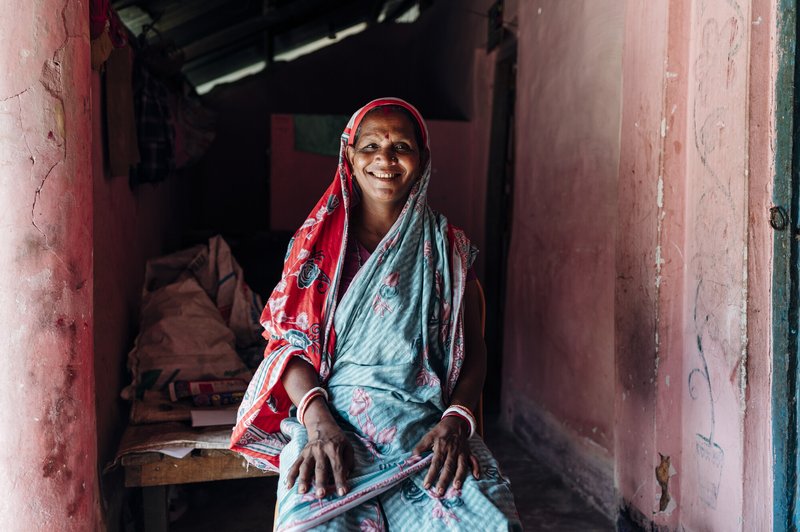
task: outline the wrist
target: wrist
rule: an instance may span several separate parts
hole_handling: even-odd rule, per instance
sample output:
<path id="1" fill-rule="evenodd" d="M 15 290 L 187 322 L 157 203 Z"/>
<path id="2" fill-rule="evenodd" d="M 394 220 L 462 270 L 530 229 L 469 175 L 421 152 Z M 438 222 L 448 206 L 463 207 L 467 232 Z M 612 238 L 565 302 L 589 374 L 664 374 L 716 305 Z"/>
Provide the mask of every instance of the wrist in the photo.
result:
<path id="1" fill-rule="evenodd" d="M 310 389 L 305 393 L 297 405 L 297 419 L 301 424 L 305 425 L 305 416 L 309 406 L 314 402 L 319 403 L 319 399 L 324 398 L 326 403 L 328 399 L 328 393 L 323 387 L 319 386 Z"/>
<path id="2" fill-rule="evenodd" d="M 470 431 L 470 426 L 467 420 L 459 416 L 453 415 L 449 415 L 441 418 L 440 423 L 449 429 L 455 430 L 460 434 L 469 437 Z"/>
<path id="3" fill-rule="evenodd" d="M 303 417 L 303 424 L 308 427 L 312 424 L 327 423 L 335 423 L 325 400 L 321 395 L 310 400 L 307 405 Z"/>
<path id="4" fill-rule="evenodd" d="M 453 404 L 445 410 L 442 416 L 442 420 L 448 417 L 457 417 L 466 422 L 469 426 L 469 432 L 468 437 L 472 437 L 475 433 L 477 425 L 474 415 L 470 409 L 462 405 Z"/>

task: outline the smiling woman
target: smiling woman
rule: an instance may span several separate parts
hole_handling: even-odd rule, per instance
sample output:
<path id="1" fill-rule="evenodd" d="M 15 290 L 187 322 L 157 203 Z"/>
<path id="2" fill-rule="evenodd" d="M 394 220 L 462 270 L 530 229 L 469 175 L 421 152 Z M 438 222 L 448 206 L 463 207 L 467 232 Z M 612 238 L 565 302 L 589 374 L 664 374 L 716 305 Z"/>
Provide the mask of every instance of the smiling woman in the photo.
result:
<path id="1" fill-rule="evenodd" d="M 412 185 L 418 180 L 420 171 L 429 157 L 428 151 L 424 148 L 419 127 L 409 112 L 400 106 L 385 106 L 374 109 L 365 115 L 356 133 L 354 142 L 346 148 L 347 159 L 354 174 L 356 190 L 361 195 L 361 202 L 354 212 L 354 226 L 356 238 L 371 252 L 398 217 L 407 198 Z"/>
<path id="2" fill-rule="evenodd" d="M 264 311 L 261 320 L 270 341 L 263 360 L 243 401 L 230 445 L 258 467 L 280 471 L 277 530 L 302 530 L 322 526 L 329 530 L 360 530 L 409 529 L 425 521 L 429 529 L 502 530 L 520 528 L 511 493 L 493 457 L 475 431 L 476 422 L 472 412 L 479 399 L 485 374 L 486 354 L 482 336 L 480 288 L 470 268 L 476 252 L 462 232 L 428 207 L 426 197 L 431 165 L 427 129 L 417 109 L 402 100 L 387 98 L 371 102 L 352 117 L 342 137 L 339 166 L 335 179 L 291 242 L 282 277 Z"/>

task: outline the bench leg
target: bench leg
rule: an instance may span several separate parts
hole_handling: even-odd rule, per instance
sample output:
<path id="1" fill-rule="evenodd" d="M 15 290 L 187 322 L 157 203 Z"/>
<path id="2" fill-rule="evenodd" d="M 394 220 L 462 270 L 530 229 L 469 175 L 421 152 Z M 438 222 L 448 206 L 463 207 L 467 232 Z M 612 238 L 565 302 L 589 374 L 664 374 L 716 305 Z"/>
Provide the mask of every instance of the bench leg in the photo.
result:
<path id="1" fill-rule="evenodd" d="M 166 486 L 142 487 L 143 517 L 144 532 L 168 532 L 167 497 Z"/>

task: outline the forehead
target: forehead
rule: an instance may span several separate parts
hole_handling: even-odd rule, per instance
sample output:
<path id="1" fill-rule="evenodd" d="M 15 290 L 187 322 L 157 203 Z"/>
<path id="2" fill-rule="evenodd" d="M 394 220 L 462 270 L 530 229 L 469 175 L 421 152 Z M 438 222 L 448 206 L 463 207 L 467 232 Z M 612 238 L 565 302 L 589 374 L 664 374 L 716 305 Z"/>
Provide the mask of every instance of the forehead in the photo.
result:
<path id="1" fill-rule="evenodd" d="M 366 115 L 360 124 L 361 136 L 372 134 L 382 135 L 385 134 L 391 134 L 404 136 L 414 139 L 414 128 L 410 118 L 404 114 L 394 110 L 389 110 L 378 108 Z"/>

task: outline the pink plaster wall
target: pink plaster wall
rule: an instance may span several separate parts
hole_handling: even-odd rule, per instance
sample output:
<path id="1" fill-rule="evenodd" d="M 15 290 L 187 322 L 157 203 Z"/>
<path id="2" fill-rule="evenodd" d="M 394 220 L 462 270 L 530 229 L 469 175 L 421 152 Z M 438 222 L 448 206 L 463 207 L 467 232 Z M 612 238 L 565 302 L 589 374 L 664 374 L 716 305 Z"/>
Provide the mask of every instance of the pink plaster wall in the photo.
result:
<path id="1" fill-rule="evenodd" d="M 0 51 L 0 225 L 0 315 L 5 331 L 0 340 L 3 357 L 3 382 L 0 391 L 0 522 L 5 531 L 49 530 L 84 531 L 100 527 L 97 488 L 93 354 L 93 282 L 92 259 L 91 118 L 88 7 L 84 2 L 24 1 L 11 0 L 0 11 L 0 31 L 6 44 Z"/>
<path id="2" fill-rule="evenodd" d="M 294 150 L 294 124 L 292 115 L 273 114 L 271 118 L 270 175 L 270 188 L 267 200 L 270 202 L 270 228 L 274 231 L 285 231 L 294 232 L 303 222 L 334 177 L 337 163 L 336 157 L 298 151 Z"/>
<path id="3" fill-rule="evenodd" d="M 510 253 L 504 377 L 504 410 L 515 430 L 538 416 L 538 437 L 552 437 L 566 454 L 591 455 L 588 446 L 613 460 L 616 490 L 633 519 L 673 530 L 762 530 L 771 527 L 770 354 L 770 303 L 771 233 L 765 224 L 773 173 L 775 38 L 775 1 L 765 0 L 743 5 L 725 2 L 658 1 L 646 4 L 542 1 L 518 3 L 517 151 L 513 237 Z M 656 467 L 669 464 L 668 503 L 663 510 Z"/>
<path id="4" fill-rule="evenodd" d="M 661 167 L 661 128 L 664 88 L 668 19 L 667 0 L 648 4 L 629 3 L 626 12 L 623 64 L 623 98 L 618 197 L 618 227 L 616 245 L 615 306 L 616 358 L 615 441 L 616 456 L 625 457 L 614 464 L 617 488 L 624 504 L 640 510 L 648 521 L 659 494 L 654 472 L 657 465 L 655 423 L 658 386 L 663 383 L 656 381 L 660 354 L 657 349 L 660 276 L 656 271 L 657 260 L 660 268 L 667 266 L 655 252 L 659 249 L 660 228 L 658 219 L 663 208 L 663 196 L 659 200 L 659 188 L 672 194 L 674 183 L 663 179 Z M 673 412 L 671 425 L 676 440 L 669 449 L 658 446 L 665 455 L 679 459 L 681 434 L 679 417 L 674 413 L 680 409 L 680 402 Z M 682 378 L 680 373 L 674 377 L 674 386 L 680 389 Z"/>
<path id="5" fill-rule="evenodd" d="M 744 530 L 773 530 L 773 473 L 771 390 L 772 354 L 772 317 L 771 312 L 773 252 L 772 245 L 773 233 L 766 214 L 772 205 L 773 178 L 776 174 L 774 144 L 777 127 L 775 115 L 775 84 L 777 68 L 777 9 L 775 0 L 754 0 L 751 5 L 750 54 L 748 125 L 748 156 L 749 160 L 748 195 L 749 202 L 747 256 L 748 261 L 747 280 L 747 328 L 746 397 L 744 433 L 744 493 L 742 514 Z M 758 493 L 757 498 L 746 494 Z"/>
<path id="6" fill-rule="evenodd" d="M 616 202 L 619 154 L 623 4 L 615 1 L 541 1 L 519 2 L 517 98 L 512 241 L 509 253 L 503 377 L 503 409 L 512 425 L 524 423 L 533 409 L 542 411 L 541 417 L 554 418 L 583 451 L 608 462 L 614 453 L 614 247 L 617 215 Z"/>
<path id="7" fill-rule="evenodd" d="M 628 459 L 616 463 L 616 475 L 621 497 L 639 520 L 685 530 L 767 530 L 771 527 L 770 418 L 770 270 L 772 237 L 763 217 L 770 200 L 772 175 L 774 56 L 771 42 L 775 4 L 764 0 L 751 6 L 719 2 L 661 2 L 644 5 L 628 3 L 623 71 L 624 86 L 617 253 L 617 346 L 616 453 Z M 668 489 L 672 502 L 663 512 L 659 508 L 660 488 L 653 472 L 660 462 L 659 454 L 670 457 L 672 472 Z"/>
<path id="8" fill-rule="evenodd" d="M 751 22 L 748 4 L 738 6 L 719 2 L 693 5 L 686 15 L 691 16 L 688 77 L 689 93 L 683 110 L 688 116 L 686 163 L 687 191 L 685 202 L 685 306 L 683 436 L 682 522 L 691 529 L 735 530 L 741 527 L 743 492 L 743 418 L 745 385 L 747 264 L 747 145 L 748 47 Z"/>
<path id="9" fill-rule="evenodd" d="M 432 172 L 428 195 L 430 206 L 446 215 L 450 222 L 464 229 L 476 245 L 480 247 L 483 240 L 484 224 L 485 156 L 481 167 L 481 155 L 485 150 L 472 150 L 473 128 L 469 122 L 428 121 L 432 158 Z M 277 231 L 295 231 L 302 223 L 333 178 L 337 162 L 336 157 L 298 151 L 294 147 L 294 124 L 292 115 L 274 114 L 271 120 L 270 204 L 271 228 Z"/>

